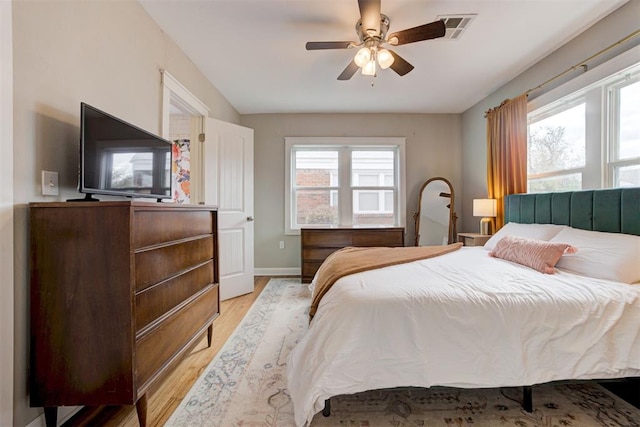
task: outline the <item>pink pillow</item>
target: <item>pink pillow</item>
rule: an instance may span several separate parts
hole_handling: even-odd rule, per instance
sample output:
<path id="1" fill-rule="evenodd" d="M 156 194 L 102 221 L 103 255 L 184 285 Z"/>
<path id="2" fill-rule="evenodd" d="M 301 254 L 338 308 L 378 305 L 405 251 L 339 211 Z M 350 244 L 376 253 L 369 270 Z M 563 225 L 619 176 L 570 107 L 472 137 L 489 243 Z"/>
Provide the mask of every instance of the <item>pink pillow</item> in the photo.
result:
<path id="1" fill-rule="evenodd" d="M 506 236 L 497 242 L 494 250 L 489 253 L 490 256 L 500 258 L 521 264 L 547 274 L 554 274 L 554 267 L 564 253 L 574 253 L 578 250 L 569 244 L 543 241 L 514 236 Z"/>

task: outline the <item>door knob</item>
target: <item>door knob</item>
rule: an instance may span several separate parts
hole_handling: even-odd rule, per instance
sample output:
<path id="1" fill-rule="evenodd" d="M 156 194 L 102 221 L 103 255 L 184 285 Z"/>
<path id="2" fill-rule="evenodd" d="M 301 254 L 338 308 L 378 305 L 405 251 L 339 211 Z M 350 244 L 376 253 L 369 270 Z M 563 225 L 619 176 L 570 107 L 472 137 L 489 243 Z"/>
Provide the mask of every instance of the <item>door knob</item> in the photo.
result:
<path id="1" fill-rule="evenodd" d="M 249 216 L 246 218 L 248 222 L 250 222 L 254 221 L 254 218 L 251 216 Z"/>

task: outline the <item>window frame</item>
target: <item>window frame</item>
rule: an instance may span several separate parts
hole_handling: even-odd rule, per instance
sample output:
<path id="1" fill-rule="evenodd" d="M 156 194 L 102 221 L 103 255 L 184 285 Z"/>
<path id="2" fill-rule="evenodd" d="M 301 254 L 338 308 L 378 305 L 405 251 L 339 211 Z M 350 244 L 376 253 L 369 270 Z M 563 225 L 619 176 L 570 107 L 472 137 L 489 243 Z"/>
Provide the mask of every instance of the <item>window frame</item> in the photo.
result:
<path id="1" fill-rule="evenodd" d="M 635 69 L 633 76 L 621 76 L 607 83 L 603 89 L 606 91 L 608 112 L 607 121 L 607 128 L 608 132 L 607 136 L 608 144 L 606 168 L 606 182 L 612 185 L 619 184 L 618 170 L 623 167 L 630 166 L 640 166 L 640 158 L 636 157 L 621 159 L 618 156 L 620 148 L 619 132 L 620 128 L 620 91 L 625 87 L 633 84 L 640 83 L 640 69 Z"/>
<path id="2" fill-rule="evenodd" d="M 564 102 L 568 104 L 582 98 L 586 101 L 585 122 L 585 167 L 537 174 L 529 174 L 529 164 L 527 164 L 527 187 L 531 179 L 550 177 L 574 173 L 582 173 L 582 189 L 613 188 L 616 184 L 616 167 L 640 164 L 640 157 L 613 162 L 614 138 L 615 131 L 613 114 L 609 107 L 611 103 L 611 88 L 619 85 L 631 71 L 638 72 L 640 52 L 640 46 L 636 46 L 579 76 L 529 101 L 527 118 L 528 124 L 560 111 Z"/>
<path id="3" fill-rule="evenodd" d="M 352 227 L 353 211 L 353 190 L 369 190 L 373 187 L 353 187 L 352 182 L 351 157 L 350 153 L 354 150 L 366 149 L 379 150 L 392 148 L 397 150 L 395 162 L 396 185 L 389 187 L 396 191 L 394 227 L 404 227 L 406 220 L 406 167 L 405 154 L 406 138 L 402 137 L 285 137 L 285 235 L 300 235 L 300 227 L 294 227 L 293 221 L 294 215 L 292 211 L 294 205 L 295 189 L 292 153 L 295 149 L 326 149 L 337 148 L 348 153 L 348 155 L 339 155 L 339 181 L 338 188 L 339 202 L 338 226 L 320 225 L 316 228 Z M 384 186 L 377 186 L 375 190 L 388 188 Z"/>

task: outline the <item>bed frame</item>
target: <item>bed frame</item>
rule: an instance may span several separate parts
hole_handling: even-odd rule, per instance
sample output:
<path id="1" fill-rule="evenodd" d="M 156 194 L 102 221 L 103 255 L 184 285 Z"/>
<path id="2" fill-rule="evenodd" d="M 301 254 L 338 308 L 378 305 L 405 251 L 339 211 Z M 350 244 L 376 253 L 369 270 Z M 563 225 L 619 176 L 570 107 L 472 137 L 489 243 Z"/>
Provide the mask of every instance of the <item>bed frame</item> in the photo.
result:
<path id="1" fill-rule="evenodd" d="M 596 231 L 640 235 L 640 188 L 625 188 L 590 190 L 567 192 L 520 194 L 506 196 L 504 202 L 504 222 L 568 225 L 574 228 Z M 531 386 L 523 386 L 523 408 L 530 413 L 533 409 Z"/>
<path id="2" fill-rule="evenodd" d="M 549 193 L 516 194 L 506 196 L 504 200 L 504 223 L 513 222 L 529 224 L 533 223 L 546 224 L 568 225 L 574 228 L 596 231 L 628 234 L 640 236 L 640 186 L 631 188 L 622 188 Z M 523 408 L 528 412 L 533 412 L 532 393 L 532 386 L 523 386 Z M 322 413 L 325 417 L 330 416 L 330 399 L 326 399 Z"/>

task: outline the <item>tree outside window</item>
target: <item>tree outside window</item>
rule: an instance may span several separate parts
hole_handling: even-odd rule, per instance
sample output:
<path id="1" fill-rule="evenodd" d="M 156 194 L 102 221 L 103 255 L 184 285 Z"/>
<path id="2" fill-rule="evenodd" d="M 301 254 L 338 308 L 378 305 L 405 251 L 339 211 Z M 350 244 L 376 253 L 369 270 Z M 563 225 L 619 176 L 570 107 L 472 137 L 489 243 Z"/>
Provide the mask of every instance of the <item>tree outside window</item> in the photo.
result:
<path id="1" fill-rule="evenodd" d="M 566 191 L 582 189 L 582 169 L 585 165 L 585 103 L 580 103 L 579 105 L 566 109 L 529 124 L 528 147 L 528 160 L 529 192 Z"/>

